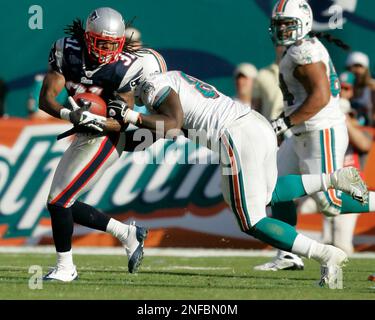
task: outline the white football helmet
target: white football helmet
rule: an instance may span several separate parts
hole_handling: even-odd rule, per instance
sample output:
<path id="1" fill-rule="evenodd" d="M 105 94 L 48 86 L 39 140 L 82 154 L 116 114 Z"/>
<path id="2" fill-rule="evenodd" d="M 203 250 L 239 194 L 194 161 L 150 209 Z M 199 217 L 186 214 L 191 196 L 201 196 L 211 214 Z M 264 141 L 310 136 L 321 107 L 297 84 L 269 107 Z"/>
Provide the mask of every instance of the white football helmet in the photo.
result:
<path id="1" fill-rule="evenodd" d="M 281 0 L 276 3 L 272 13 L 271 24 L 269 31 L 273 40 L 276 45 L 289 46 L 304 38 L 312 30 L 313 20 L 313 14 L 310 5 L 304 0 Z"/>

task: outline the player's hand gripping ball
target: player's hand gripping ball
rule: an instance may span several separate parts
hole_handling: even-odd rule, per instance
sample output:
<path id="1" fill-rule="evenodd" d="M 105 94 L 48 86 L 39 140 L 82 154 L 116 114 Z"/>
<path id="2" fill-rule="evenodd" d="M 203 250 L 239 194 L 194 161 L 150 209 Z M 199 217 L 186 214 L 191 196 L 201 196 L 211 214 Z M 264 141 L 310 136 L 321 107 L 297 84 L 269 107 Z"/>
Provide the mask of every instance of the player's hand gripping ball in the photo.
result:
<path id="1" fill-rule="evenodd" d="M 103 130 L 106 119 L 106 112 L 107 114 L 106 104 L 104 100 L 98 96 L 92 93 L 82 93 L 74 96 L 73 98 L 69 96 L 69 101 L 73 109 L 69 115 L 70 121 L 76 126 L 83 128 L 87 128 L 95 131 L 102 132 Z"/>
<path id="2" fill-rule="evenodd" d="M 107 116 L 107 106 L 105 101 L 99 96 L 95 94 L 86 92 L 84 93 L 76 94 L 73 98 L 77 104 L 81 107 L 82 107 L 86 106 L 84 105 L 90 103 L 89 107 L 87 111 L 88 111 L 94 114 L 105 117 Z"/>

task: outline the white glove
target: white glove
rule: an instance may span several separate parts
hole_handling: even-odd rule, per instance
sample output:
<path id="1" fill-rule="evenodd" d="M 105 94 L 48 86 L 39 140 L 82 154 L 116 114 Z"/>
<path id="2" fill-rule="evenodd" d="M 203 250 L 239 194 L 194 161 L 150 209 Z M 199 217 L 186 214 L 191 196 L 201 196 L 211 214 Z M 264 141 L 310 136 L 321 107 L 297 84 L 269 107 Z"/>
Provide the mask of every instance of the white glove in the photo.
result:
<path id="1" fill-rule="evenodd" d="M 80 109 L 80 107 L 76 102 L 72 96 L 69 96 L 68 99 L 68 101 L 72 107 L 73 111 Z"/>
<path id="2" fill-rule="evenodd" d="M 290 118 L 288 117 L 280 117 L 276 119 L 271 121 L 271 125 L 277 137 L 278 136 L 284 134 L 292 125 L 290 122 Z"/>
<path id="3" fill-rule="evenodd" d="M 90 103 L 85 104 L 81 107 L 76 103 L 72 97 L 69 97 L 68 100 L 72 107 L 73 111 L 66 108 L 60 109 L 60 118 L 70 121 L 73 125 L 78 126 L 82 126 L 93 129 L 96 131 L 102 132 L 105 124 L 106 118 L 92 113 L 87 110 L 90 108 Z"/>
<path id="4" fill-rule="evenodd" d="M 79 121 L 78 125 L 80 126 L 84 126 L 95 130 L 101 132 L 103 132 L 104 126 L 105 126 L 106 118 L 102 116 L 96 115 L 88 111 L 87 111 L 82 112 L 80 123 Z"/>

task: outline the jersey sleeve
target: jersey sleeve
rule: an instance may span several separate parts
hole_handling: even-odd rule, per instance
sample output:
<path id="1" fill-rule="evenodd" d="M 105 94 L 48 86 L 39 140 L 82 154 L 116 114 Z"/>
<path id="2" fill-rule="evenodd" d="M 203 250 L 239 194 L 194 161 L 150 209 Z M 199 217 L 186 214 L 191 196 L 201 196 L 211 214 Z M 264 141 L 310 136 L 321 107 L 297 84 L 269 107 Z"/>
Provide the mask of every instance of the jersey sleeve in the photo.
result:
<path id="1" fill-rule="evenodd" d="M 61 38 L 54 43 L 50 51 L 48 65 L 48 70 L 52 70 L 62 74 L 63 73 L 62 69 L 63 61 L 64 40 L 66 38 Z"/>
<path id="2" fill-rule="evenodd" d="M 302 44 L 297 46 L 297 45 L 292 47 L 289 52 L 291 58 L 293 62 L 297 65 L 305 65 L 309 64 L 316 63 L 323 60 L 322 52 L 317 44 L 314 39 L 308 39 L 310 40 L 305 40 Z"/>
<path id="3" fill-rule="evenodd" d="M 140 96 L 141 100 L 146 107 L 150 112 L 157 111 L 162 103 L 167 97 L 170 93 L 171 89 L 170 85 L 160 76 L 155 76 L 147 80 L 141 85 L 140 92 Z"/>

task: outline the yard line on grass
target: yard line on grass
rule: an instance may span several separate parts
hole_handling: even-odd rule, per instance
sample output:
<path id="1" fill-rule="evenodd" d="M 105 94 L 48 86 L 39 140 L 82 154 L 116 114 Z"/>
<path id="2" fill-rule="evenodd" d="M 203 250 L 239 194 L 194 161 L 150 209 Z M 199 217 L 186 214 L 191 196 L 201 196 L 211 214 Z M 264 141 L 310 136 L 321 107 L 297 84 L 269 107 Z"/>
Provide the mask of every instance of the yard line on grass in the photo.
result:
<path id="1" fill-rule="evenodd" d="M 214 249 L 192 248 L 145 248 L 145 256 L 190 257 L 188 258 L 201 257 L 274 257 L 276 252 L 275 250 L 260 250 L 238 249 Z M 0 253 L 21 254 L 25 253 L 38 254 L 55 254 L 55 250 L 54 246 L 22 246 L 18 247 L 14 246 L 4 246 L 0 248 Z M 123 247 L 75 247 L 72 253 L 79 255 L 125 255 Z M 350 258 L 361 258 L 375 259 L 375 252 L 357 252 L 350 256 Z"/>

